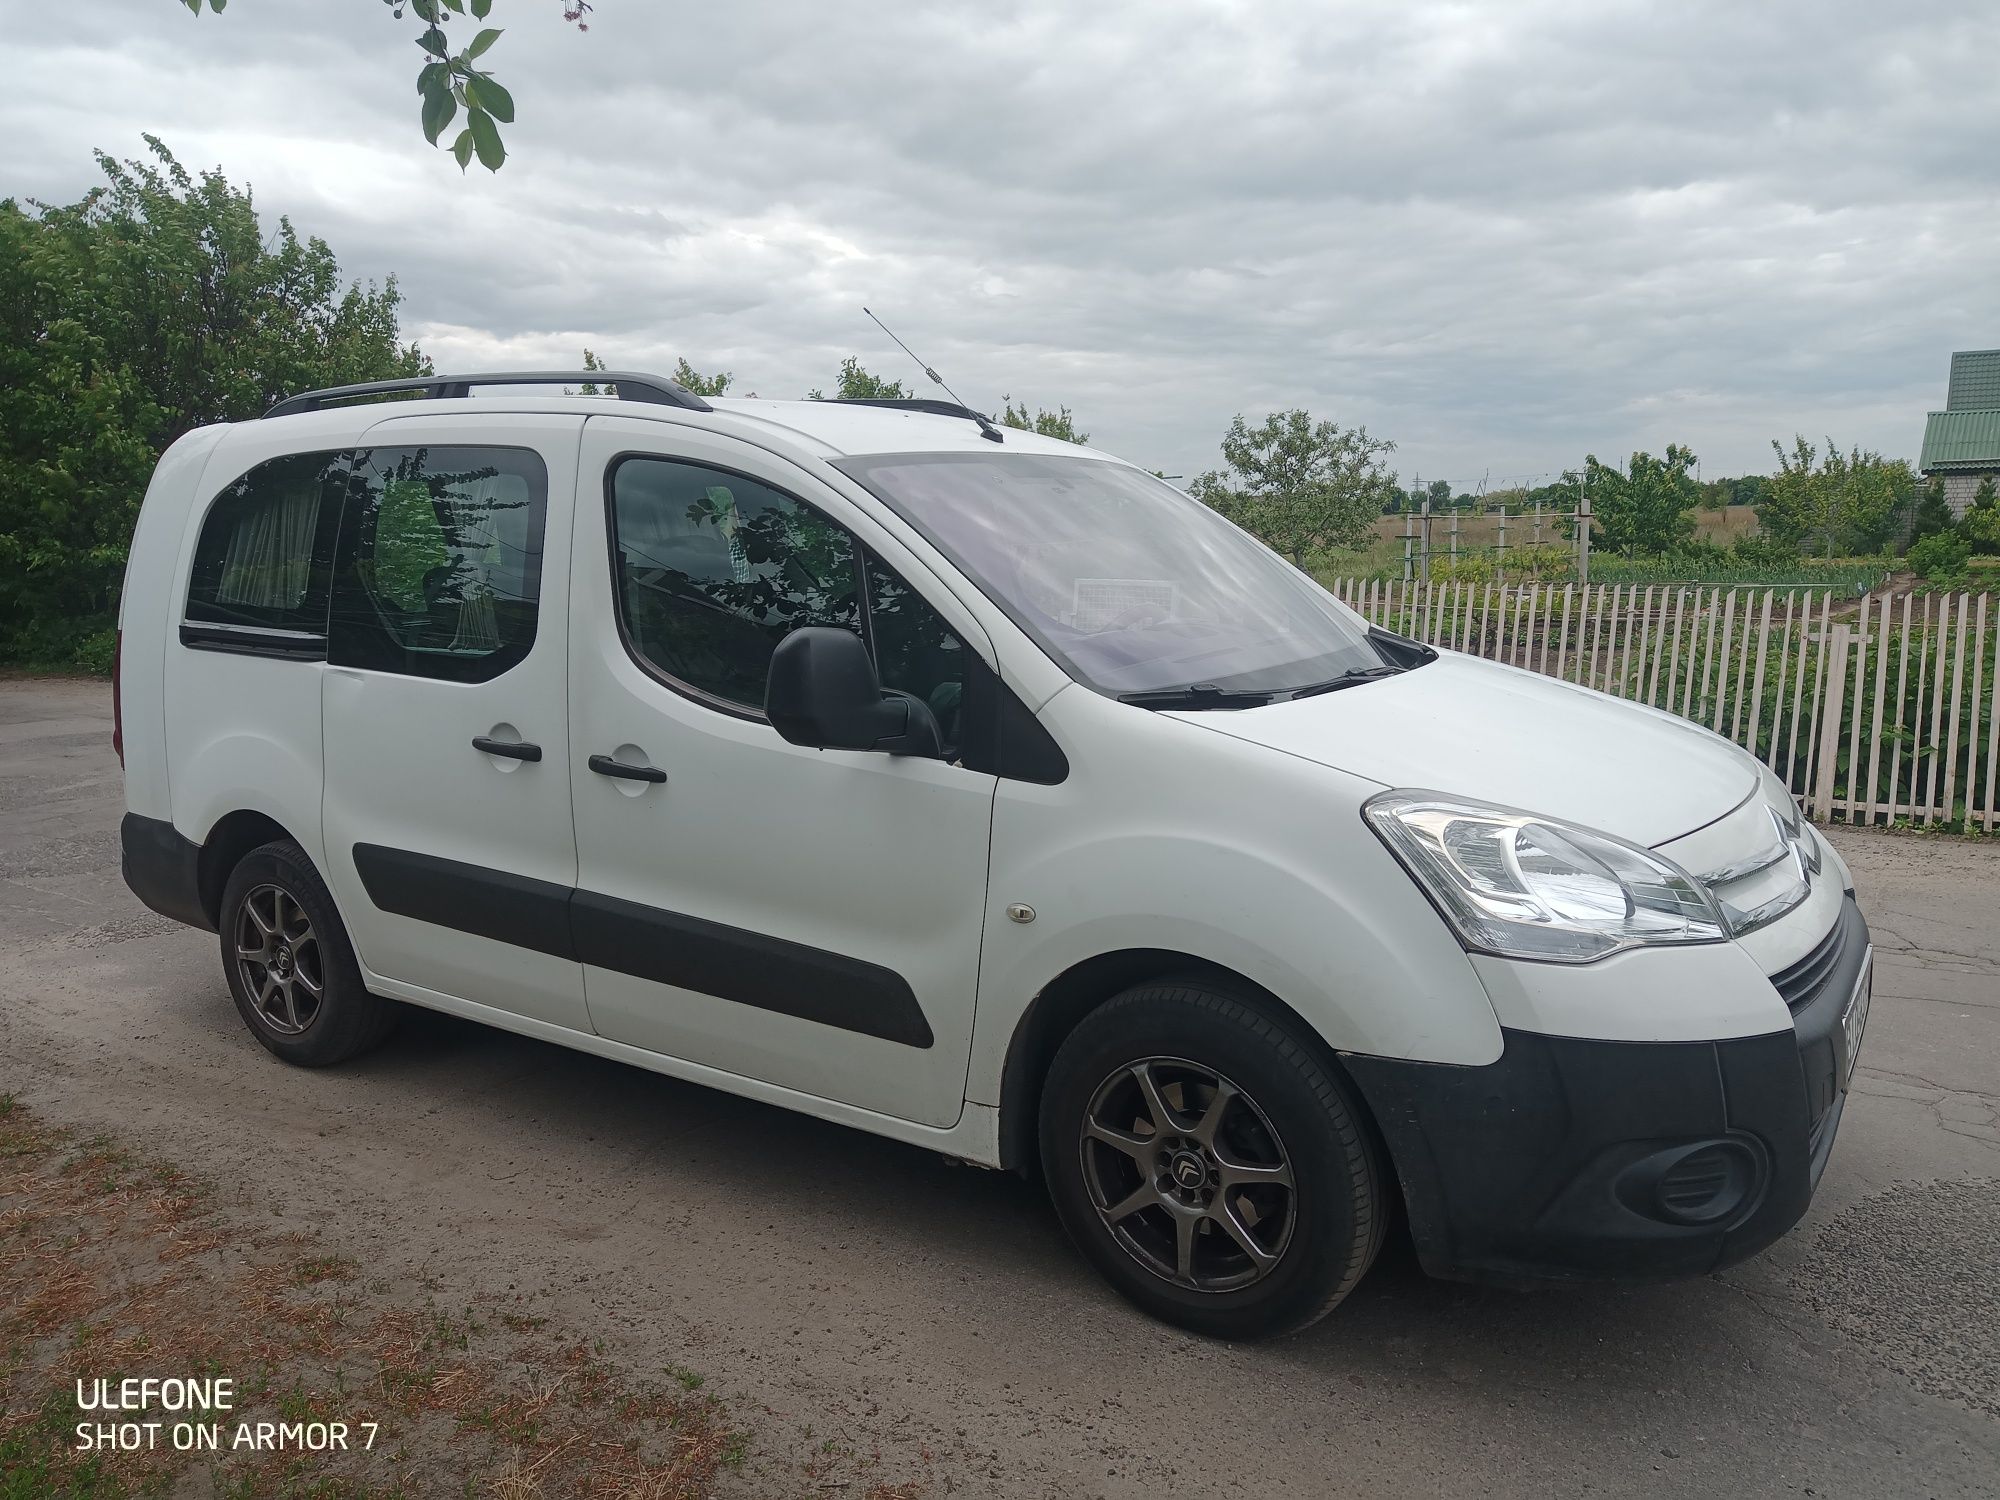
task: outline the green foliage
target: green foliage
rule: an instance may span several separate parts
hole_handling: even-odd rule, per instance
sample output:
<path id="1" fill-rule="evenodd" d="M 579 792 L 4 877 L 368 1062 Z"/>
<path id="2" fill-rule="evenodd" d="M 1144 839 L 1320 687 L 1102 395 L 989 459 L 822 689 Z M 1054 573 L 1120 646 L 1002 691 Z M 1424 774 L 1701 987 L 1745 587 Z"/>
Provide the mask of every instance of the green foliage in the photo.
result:
<path id="1" fill-rule="evenodd" d="M 597 396 L 609 394 L 608 390 L 595 381 L 585 381 L 575 390 L 565 386 L 564 395 L 574 395 Z M 582 351 L 582 366 L 585 371 L 602 372 L 609 367 L 586 345 Z"/>
<path id="2" fill-rule="evenodd" d="M 1253 430 L 1238 413 L 1221 442 L 1228 470 L 1200 475 L 1189 492 L 1303 567 L 1307 555 L 1331 548 L 1356 546 L 1367 534 L 1397 482 L 1382 461 L 1394 448 L 1393 442 L 1369 437 L 1364 426 L 1345 430 L 1329 420 L 1315 423 L 1303 408 L 1274 413 Z"/>
<path id="3" fill-rule="evenodd" d="M 463 172 L 475 155 L 489 171 L 497 171 L 507 158 L 498 125 L 513 123 L 516 109 L 510 93 L 487 70 L 473 66 L 503 35 L 502 29 L 482 26 L 461 49 L 453 51 L 449 30 L 455 18 L 477 22 L 489 17 L 494 0 L 384 0 L 398 21 L 408 12 L 423 29 L 416 40 L 424 55 L 415 86 L 420 98 L 420 128 L 434 147 L 463 109 L 466 122 L 452 142 L 451 152 Z M 562 0 L 564 19 L 588 31 L 589 0 Z M 225 10 L 226 0 L 181 0 L 198 17 L 206 6 L 216 14 Z"/>
<path id="4" fill-rule="evenodd" d="M 1699 505 L 1706 510 L 1719 511 L 1734 506 L 1753 505 L 1760 504 L 1769 481 L 1766 475 L 1748 475 L 1736 478 L 1722 478 L 1705 482 L 1700 487 Z"/>
<path id="5" fill-rule="evenodd" d="M 1823 451 L 1799 435 L 1789 453 L 1774 439 L 1781 471 L 1769 481 L 1760 509 L 1760 523 L 1769 533 L 1800 548 L 1820 551 L 1823 557 L 1873 553 L 1890 541 L 1916 499 L 1916 477 L 1906 460 L 1885 460 L 1880 454 L 1855 448 L 1844 455 L 1829 437 Z"/>
<path id="6" fill-rule="evenodd" d="M 1953 530 L 1958 524 L 1946 498 L 1943 480 L 1939 478 L 1931 481 L 1924 489 L 1917 503 L 1912 524 L 1912 541 L 1938 533 Z"/>
<path id="7" fill-rule="evenodd" d="M 705 397 L 715 397 L 724 395 L 734 380 L 733 374 L 726 371 L 707 376 L 693 368 L 683 356 L 677 360 L 674 378 L 678 384 L 693 394 Z"/>
<path id="8" fill-rule="evenodd" d="M 399 343 L 397 285 L 343 286 L 333 251 L 319 238 L 301 239 L 286 219 L 268 236 L 249 198 L 215 171 L 192 177 L 156 138 L 146 137 L 152 160 L 121 162 L 97 155 L 108 182 L 69 206 L 0 201 L 0 658 L 55 664 L 101 658 L 137 507 L 160 451 L 195 425 L 254 417 L 281 395 L 306 388 L 422 373 L 429 368 L 417 348 Z"/>
<path id="9" fill-rule="evenodd" d="M 678 359 L 673 379 L 692 394 L 707 397 L 724 395 L 735 378 L 729 371 L 707 376 L 694 369 L 684 357 Z M 594 381 L 585 381 L 576 389 L 565 387 L 564 393 L 594 396 L 611 394 L 611 389 Z M 603 373 L 609 366 L 586 346 L 582 352 L 583 370 Z"/>
<path id="10" fill-rule="evenodd" d="M 1920 538 L 1912 545 L 1907 556 L 1907 564 L 1913 572 L 1937 586 L 1950 587 L 1964 584 L 1967 574 L 1967 563 L 1972 551 L 1969 542 L 1955 531 L 1932 532 Z"/>
<path id="11" fill-rule="evenodd" d="M 1034 432 L 1041 435 L 1077 444 L 1088 444 L 1088 434 L 1079 432 L 1075 429 L 1070 408 L 1063 406 L 1053 413 L 1038 407 L 1031 417 L 1025 402 L 1018 405 L 1008 396 L 1003 398 L 1003 410 L 1000 419 L 1001 424 L 1010 428 Z"/>
<path id="12" fill-rule="evenodd" d="M 1664 459 L 1640 451 L 1631 455 L 1624 473 L 1600 462 L 1594 455 L 1587 456 L 1585 475 L 1593 519 L 1592 537 L 1595 544 L 1628 554 L 1663 554 L 1687 543 L 1696 531 L 1692 512 L 1700 496 L 1691 474 L 1696 456 L 1684 447 L 1669 443 Z"/>
<path id="13" fill-rule="evenodd" d="M 1968 544 L 1971 552 L 1982 556 L 2000 554 L 2000 503 L 1996 503 L 1996 484 L 1993 475 L 1988 475 L 1982 479 L 1959 526 L 1960 533 Z"/>
<path id="14" fill-rule="evenodd" d="M 899 381 L 885 381 L 862 368 L 855 357 L 851 356 L 843 360 L 839 373 L 834 399 L 852 400 L 861 399 L 908 399 L 913 394 Z M 816 388 L 808 393 L 807 400 L 828 400 L 822 390 Z"/>

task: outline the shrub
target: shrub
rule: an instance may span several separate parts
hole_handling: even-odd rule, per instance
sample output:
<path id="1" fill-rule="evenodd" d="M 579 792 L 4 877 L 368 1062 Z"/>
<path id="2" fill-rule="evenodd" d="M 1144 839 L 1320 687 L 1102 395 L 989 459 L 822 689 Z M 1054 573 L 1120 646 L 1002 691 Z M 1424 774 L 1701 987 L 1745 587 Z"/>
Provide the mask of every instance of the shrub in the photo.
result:
<path id="1" fill-rule="evenodd" d="M 1932 532 L 1920 538 L 1911 546 L 1907 559 L 1908 565 L 1918 575 L 1937 585 L 1950 586 L 1963 583 L 1967 575 L 1967 564 L 1972 549 L 1967 540 L 1955 532 Z"/>

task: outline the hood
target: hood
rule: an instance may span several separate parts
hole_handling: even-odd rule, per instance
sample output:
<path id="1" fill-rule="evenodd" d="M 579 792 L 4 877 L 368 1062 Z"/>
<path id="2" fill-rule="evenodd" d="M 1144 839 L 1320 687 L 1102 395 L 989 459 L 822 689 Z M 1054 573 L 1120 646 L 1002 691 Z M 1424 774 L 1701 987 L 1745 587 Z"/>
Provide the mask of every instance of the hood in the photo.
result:
<path id="1" fill-rule="evenodd" d="M 1758 772 L 1743 753 L 1714 734 L 1682 719 L 1530 672 L 1454 653 L 1441 653 L 1437 660 L 1399 675 L 1318 696 L 1241 711 L 1176 713 L 1173 717 L 1390 786 L 1460 794 L 1592 827 L 1646 846 L 1667 843 L 1723 816 L 1756 789 Z"/>

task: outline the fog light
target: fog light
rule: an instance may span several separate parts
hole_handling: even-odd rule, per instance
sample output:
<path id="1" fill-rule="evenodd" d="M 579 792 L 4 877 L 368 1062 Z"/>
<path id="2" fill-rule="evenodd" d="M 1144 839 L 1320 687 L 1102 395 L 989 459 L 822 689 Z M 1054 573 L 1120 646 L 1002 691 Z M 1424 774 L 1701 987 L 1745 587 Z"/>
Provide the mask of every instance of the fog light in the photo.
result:
<path id="1" fill-rule="evenodd" d="M 1660 1217 L 1683 1224 L 1712 1224 L 1734 1215 L 1756 1189 L 1761 1166 L 1756 1155 L 1741 1142 L 1725 1141 L 1702 1145 L 1680 1156 L 1662 1171 L 1654 1184 L 1654 1196 Z"/>

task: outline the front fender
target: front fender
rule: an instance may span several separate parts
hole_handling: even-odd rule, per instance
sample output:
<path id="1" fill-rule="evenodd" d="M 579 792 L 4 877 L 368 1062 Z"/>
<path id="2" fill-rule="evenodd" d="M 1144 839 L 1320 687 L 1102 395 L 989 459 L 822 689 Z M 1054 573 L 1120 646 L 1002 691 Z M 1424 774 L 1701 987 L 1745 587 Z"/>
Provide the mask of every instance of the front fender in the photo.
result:
<path id="1" fill-rule="evenodd" d="M 1466 953 L 1418 889 L 1361 821 L 1360 807 L 1376 783 L 1083 693 L 1065 692 L 1073 722 L 1054 725 L 1075 770 L 1057 787 L 1003 781 L 996 799 L 991 870 L 992 907 L 1029 906 L 1034 920 L 988 922 L 967 1097 L 997 1104 L 1009 1044 L 1029 1005 L 1056 979 L 1087 959 L 1131 949 L 1165 949 L 1241 974 L 1291 1007 L 1336 1051 L 1478 1066 L 1498 1059 L 1503 1042 L 1493 1008 Z M 1110 713 L 1139 722 L 1115 723 L 1114 747 L 1094 751 L 1088 742 Z"/>

